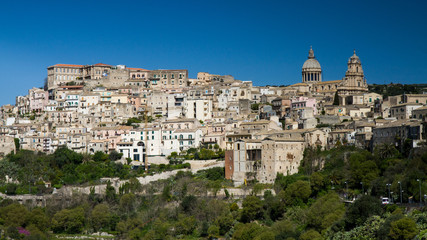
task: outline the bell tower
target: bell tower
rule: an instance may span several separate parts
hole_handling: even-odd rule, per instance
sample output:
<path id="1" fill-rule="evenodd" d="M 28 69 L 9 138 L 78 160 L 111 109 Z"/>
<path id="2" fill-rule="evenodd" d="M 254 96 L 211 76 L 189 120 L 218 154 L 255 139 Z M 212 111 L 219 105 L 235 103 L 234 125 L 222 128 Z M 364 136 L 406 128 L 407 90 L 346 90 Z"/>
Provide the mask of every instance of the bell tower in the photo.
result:
<path id="1" fill-rule="evenodd" d="M 366 80 L 365 80 L 363 71 L 360 59 L 356 54 L 356 52 L 354 49 L 354 54 L 349 58 L 348 63 L 348 68 L 345 75 L 346 83 L 347 86 L 352 87 L 367 87 Z"/>

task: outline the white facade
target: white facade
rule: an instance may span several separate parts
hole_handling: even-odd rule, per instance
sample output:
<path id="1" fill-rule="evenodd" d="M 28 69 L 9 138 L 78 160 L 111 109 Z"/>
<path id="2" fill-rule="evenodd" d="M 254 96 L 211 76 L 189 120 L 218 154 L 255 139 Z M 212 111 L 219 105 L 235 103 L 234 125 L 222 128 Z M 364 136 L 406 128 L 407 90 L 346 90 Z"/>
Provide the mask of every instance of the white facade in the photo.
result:
<path id="1" fill-rule="evenodd" d="M 195 118 L 199 120 L 205 121 L 212 118 L 212 102 L 211 100 L 199 99 L 193 99 L 191 100 L 187 100 L 184 111 L 185 111 L 185 116 L 188 118 Z"/>

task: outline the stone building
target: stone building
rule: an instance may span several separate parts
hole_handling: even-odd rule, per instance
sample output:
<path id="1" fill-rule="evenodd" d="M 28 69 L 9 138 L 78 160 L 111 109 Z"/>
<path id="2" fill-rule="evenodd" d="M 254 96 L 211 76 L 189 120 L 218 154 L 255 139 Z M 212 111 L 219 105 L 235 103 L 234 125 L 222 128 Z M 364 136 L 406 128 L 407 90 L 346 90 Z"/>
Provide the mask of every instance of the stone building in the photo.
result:
<path id="1" fill-rule="evenodd" d="M 311 47 L 308 58 L 303 65 L 302 70 L 302 83 L 298 83 L 290 86 L 292 88 L 296 89 L 300 92 L 310 93 L 314 95 L 333 96 L 338 91 L 339 95 L 348 95 L 364 93 L 368 91 L 368 87 L 364 75 L 360 59 L 355 52 L 349 59 L 347 64 L 348 68 L 343 79 L 341 80 L 323 81 L 322 76 L 322 70 L 319 62 L 315 59 L 314 52 Z"/>
<path id="2" fill-rule="evenodd" d="M 303 157 L 304 147 L 304 138 L 294 138 L 290 139 L 286 138 L 265 138 L 261 144 L 261 151 L 262 153 L 260 165 L 257 170 L 257 180 L 262 183 L 273 183 L 278 173 L 281 173 L 285 175 L 294 174 L 298 172 L 298 168 Z"/>
<path id="3" fill-rule="evenodd" d="M 16 152 L 16 146 L 15 148 L 14 138 L 10 136 L 2 136 L 4 135 L 0 136 L 0 159 L 7 155 L 8 154 L 12 152 Z"/>
<path id="4" fill-rule="evenodd" d="M 422 107 L 424 105 L 417 103 L 403 103 L 405 104 L 401 104 L 393 106 L 390 109 L 390 117 L 393 117 L 399 120 L 408 119 L 412 117 L 412 114 L 413 110 L 417 109 Z"/>

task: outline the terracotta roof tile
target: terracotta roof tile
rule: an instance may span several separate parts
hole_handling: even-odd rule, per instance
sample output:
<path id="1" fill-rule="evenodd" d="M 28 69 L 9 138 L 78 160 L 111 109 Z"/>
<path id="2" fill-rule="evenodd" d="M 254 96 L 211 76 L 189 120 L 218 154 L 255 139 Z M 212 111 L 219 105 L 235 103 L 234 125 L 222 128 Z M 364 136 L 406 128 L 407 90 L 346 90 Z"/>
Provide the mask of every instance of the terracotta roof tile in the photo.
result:
<path id="1" fill-rule="evenodd" d="M 94 64 L 94 66 L 111 66 L 111 65 L 100 63 L 96 63 L 98 64 Z"/>
<path id="2" fill-rule="evenodd" d="M 134 68 L 128 67 L 126 68 L 130 70 L 141 71 L 151 71 L 146 69 L 140 68 Z"/>

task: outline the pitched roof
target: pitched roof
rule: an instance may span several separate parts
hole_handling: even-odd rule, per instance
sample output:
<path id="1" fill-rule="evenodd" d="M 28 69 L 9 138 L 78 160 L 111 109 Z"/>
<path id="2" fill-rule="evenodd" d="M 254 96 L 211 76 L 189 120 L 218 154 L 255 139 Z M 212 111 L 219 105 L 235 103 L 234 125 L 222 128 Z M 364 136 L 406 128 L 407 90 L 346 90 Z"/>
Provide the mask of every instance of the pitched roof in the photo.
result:
<path id="1" fill-rule="evenodd" d="M 137 71 L 151 71 L 146 69 L 140 68 L 135 68 L 127 67 L 127 69 Z"/>
<path id="2" fill-rule="evenodd" d="M 94 64 L 94 66 L 111 66 L 111 65 L 100 63 L 96 63 L 98 64 Z"/>

